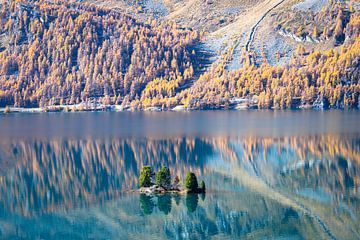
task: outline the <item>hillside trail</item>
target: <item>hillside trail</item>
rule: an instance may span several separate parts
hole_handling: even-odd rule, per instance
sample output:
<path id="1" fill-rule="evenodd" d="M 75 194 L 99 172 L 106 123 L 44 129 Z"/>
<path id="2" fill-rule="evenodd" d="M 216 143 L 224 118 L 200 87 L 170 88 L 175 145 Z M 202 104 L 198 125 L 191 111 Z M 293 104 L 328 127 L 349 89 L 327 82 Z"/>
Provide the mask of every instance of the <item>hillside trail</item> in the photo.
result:
<path id="1" fill-rule="evenodd" d="M 228 46 L 232 46 L 235 48 L 239 46 L 245 46 L 246 51 L 250 51 L 251 43 L 253 42 L 256 31 L 258 27 L 270 12 L 287 0 L 267 0 L 262 2 L 247 10 L 237 17 L 234 22 L 210 34 L 212 38 L 220 38 L 227 35 L 225 42 L 222 44 L 226 44 Z M 239 37 L 244 34 L 246 34 L 246 38 Z"/>

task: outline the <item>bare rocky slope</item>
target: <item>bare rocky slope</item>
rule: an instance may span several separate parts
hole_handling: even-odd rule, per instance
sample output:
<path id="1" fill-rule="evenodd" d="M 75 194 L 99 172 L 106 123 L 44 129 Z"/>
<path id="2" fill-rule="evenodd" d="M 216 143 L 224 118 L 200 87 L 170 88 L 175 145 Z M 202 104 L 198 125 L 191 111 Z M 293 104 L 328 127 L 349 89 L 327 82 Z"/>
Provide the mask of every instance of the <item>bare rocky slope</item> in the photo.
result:
<path id="1" fill-rule="evenodd" d="M 220 53 L 229 49 L 234 48 L 233 55 L 229 64 L 230 69 L 239 69 L 242 65 L 239 60 L 243 50 L 252 51 L 257 52 L 259 64 L 267 61 L 271 64 L 283 64 L 289 61 L 294 51 L 299 43 L 306 44 L 306 48 L 325 49 L 335 45 L 333 43 L 311 38 L 305 38 L 298 37 L 290 32 L 287 32 L 277 26 L 284 22 L 287 16 L 289 21 L 295 25 L 299 24 L 310 27 L 320 26 L 323 27 L 327 24 L 329 19 L 326 18 L 308 19 L 313 15 L 320 12 L 328 5 L 337 1 L 328 0 L 238 0 L 226 0 L 222 1 L 216 0 L 138 0 L 83 0 L 92 4 L 114 8 L 131 14 L 141 19 L 156 18 L 166 21 L 175 21 L 180 27 L 194 29 L 208 33 L 207 43 L 207 47 Z M 350 1 L 338 1 L 340 3 L 350 3 L 355 11 L 359 11 L 359 3 Z"/>

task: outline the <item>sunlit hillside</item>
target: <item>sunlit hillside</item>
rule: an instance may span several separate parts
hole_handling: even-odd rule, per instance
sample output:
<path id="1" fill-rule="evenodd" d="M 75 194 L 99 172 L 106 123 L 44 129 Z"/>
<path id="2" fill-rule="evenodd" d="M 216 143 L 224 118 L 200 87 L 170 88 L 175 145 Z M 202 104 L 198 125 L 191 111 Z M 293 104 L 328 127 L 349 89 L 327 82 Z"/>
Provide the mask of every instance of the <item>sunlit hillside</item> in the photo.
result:
<path id="1" fill-rule="evenodd" d="M 101 104 L 101 110 L 117 105 L 116 109 L 145 110 L 196 109 L 261 108 L 359 108 L 359 27 L 360 21 L 359 5 L 352 1 L 280 1 L 159 1 L 50 1 L 12 0 L 1 3 L 0 22 L 2 27 L 0 34 L 0 107 L 49 107 L 60 110 L 76 110 L 97 109 L 94 105 Z"/>

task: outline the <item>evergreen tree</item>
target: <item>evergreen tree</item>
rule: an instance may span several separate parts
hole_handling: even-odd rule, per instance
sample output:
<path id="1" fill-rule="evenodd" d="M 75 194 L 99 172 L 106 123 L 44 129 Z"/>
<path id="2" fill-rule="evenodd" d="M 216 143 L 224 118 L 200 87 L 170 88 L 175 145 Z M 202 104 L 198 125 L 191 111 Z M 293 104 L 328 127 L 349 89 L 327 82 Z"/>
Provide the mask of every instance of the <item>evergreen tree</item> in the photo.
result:
<path id="1" fill-rule="evenodd" d="M 188 192 L 197 192 L 198 188 L 198 184 L 197 179 L 195 174 L 191 172 L 188 172 L 185 179 L 185 186 Z"/>
<path id="2" fill-rule="evenodd" d="M 157 185 L 162 187 L 167 190 L 169 190 L 171 187 L 171 176 L 169 168 L 168 169 L 166 166 L 162 167 L 160 171 L 159 170 L 156 176 L 156 183 Z"/>
<path id="3" fill-rule="evenodd" d="M 143 166 L 141 170 L 139 180 L 140 187 L 150 187 L 152 184 L 152 179 L 154 175 L 154 173 L 152 167 L 148 166 Z"/>

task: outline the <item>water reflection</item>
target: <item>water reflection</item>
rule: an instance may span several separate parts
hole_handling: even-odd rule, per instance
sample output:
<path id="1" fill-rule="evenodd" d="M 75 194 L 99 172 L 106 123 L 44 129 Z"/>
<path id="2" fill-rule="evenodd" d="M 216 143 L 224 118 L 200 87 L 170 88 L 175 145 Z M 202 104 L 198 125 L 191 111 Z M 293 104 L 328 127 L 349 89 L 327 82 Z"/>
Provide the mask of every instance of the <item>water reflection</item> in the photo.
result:
<path id="1" fill-rule="evenodd" d="M 140 207 L 142 210 L 144 214 L 148 215 L 152 214 L 155 205 L 154 203 L 153 196 L 145 194 L 140 194 Z"/>
<path id="2" fill-rule="evenodd" d="M 158 209 L 166 215 L 168 215 L 170 213 L 171 209 L 171 203 L 172 199 L 171 195 L 167 194 L 162 194 L 164 195 L 159 195 L 157 198 L 157 203 Z"/>
<path id="3" fill-rule="evenodd" d="M 144 165 L 151 165 L 157 168 L 163 165 L 176 167 L 172 168 L 172 175 L 181 175 L 191 168 L 203 171 L 207 157 L 213 154 L 214 149 L 207 141 L 196 139 L 183 139 L 154 141 L 148 140 L 137 141 L 131 140 L 91 141 L 38 141 L 5 143 L 1 145 L 3 170 L 4 172 L 1 177 L 0 194 L 3 203 L 10 209 L 20 211 L 27 215 L 34 211 L 46 212 L 53 210 L 56 205 L 61 205 L 68 209 L 78 202 L 85 203 L 107 199 L 117 196 L 122 191 L 137 188 L 137 178 L 140 168 Z"/>
<path id="4" fill-rule="evenodd" d="M 148 215 L 152 214 L 155 207 L 157 207 L 159 211 L 167 215 L 171 212 L 173 202 L 175 202 L 176 206 L 180 205 L 182 198 L 185 198 L 185 205 L 189 213 L 195 212 L 198 206 L 199 198 L 203 201 L 205 201 L 206 195 L 205 193 L 198 194 L 194 193 L 187 194 L 182 196 L 182 195 L 175 193 L 173 194 L 167 193 L 165 194 L 155 194 L 157 195 L 140 194 L 139 200 L 139 204 L 143 214 Z"/>
<path id="5" fill-rule="evenodd" d="M 26 237 L 33 238 L 59 224 L 66 227 L 69 215 L 80 222 L 75 226 L 69 227 L 69 231 L 90 231 L 97 238 L 103 238 L 100 228 L 112 229 L 108 236 L 138 237 L 142 233 L 150 237 L 191 238 L 206 238 L 211 236 L 236 238 L 254 234 L 278 236 L 285 236 L 293 238 L 305 238 L 317 236 L 321 238 L 353 238 L 360 235 L 359 229 L 360 207 L 360 136 L 324 135 L 307 137 L 296 137 L 258 138 L 254 137 L 232 138 L 228 137 L 151 139 L 71 140 L 0 140 L 0 237 L 19 237 L 14 229 L 29 224 L 39 224 L 39 229 L 22 228 Z M 138 188 L 138 175 L 143 165 L 152 165 L 156 169 L 164 165 L 170 167 L 172 176 L 179 175 L 182 181 L 187 171 L 191 170 L 205 180 L 209 193 L 206 195 L 190 194 L 182 196 L 169 194 L 153 196 L 126 192 Z M 84 219 L 85 213 L 105 225 L 87 229 L 88 222 Z M 157 234 L 150 227 L 158 226 L 164 224 Z M 50 219 L 54 223 L 47 226 L 42 224 Z M 134 229 L 134 224 L 140 224 L 144 229 Z M 110 221 L 115 224 L 118 231 L 108 225 Z"/>
<path id="6" fill-rule="evenodd" d="M 199 198 L 198 194 L 187 194 L 186 197 L 186 206 L 188 211 L 190 212 L 194 212 L 196 209 L 198 205 Z"/>

